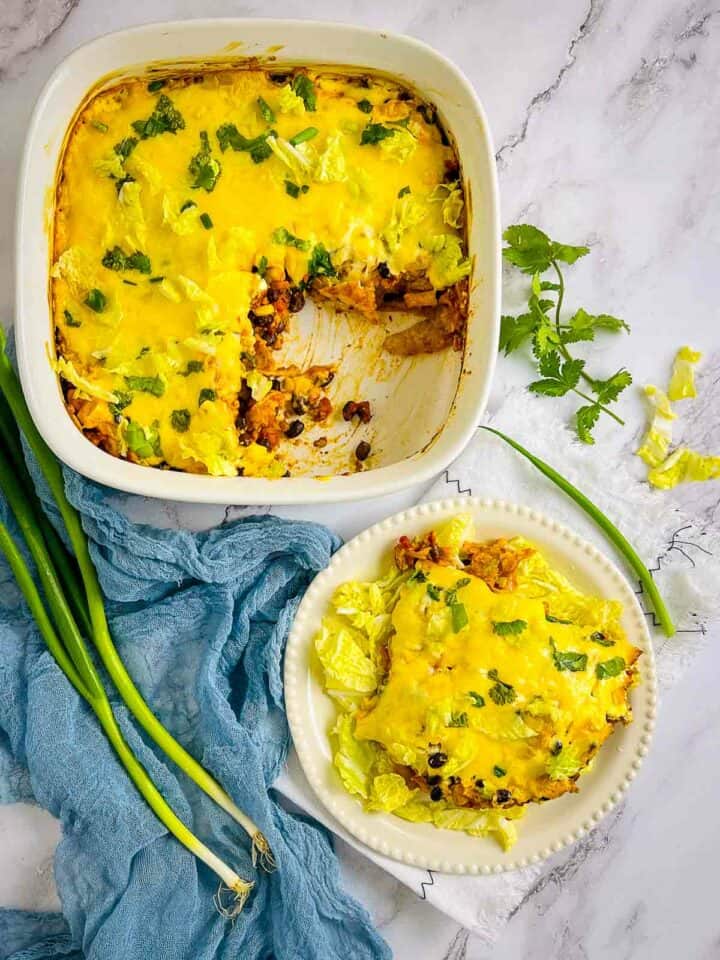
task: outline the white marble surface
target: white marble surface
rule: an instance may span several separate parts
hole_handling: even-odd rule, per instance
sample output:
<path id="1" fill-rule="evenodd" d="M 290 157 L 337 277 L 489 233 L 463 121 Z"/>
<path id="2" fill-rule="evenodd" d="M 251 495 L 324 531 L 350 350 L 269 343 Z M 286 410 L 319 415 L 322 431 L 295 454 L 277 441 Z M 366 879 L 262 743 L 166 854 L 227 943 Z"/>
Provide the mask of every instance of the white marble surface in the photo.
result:
<path id="1" fill-rule="evenodd" d="M 473 81 L 488 111 L 498 150 L 504 224 L 529 219 L 567 242 L 590 242 L 594 253 L 572 271 L 571 294 L 588 307 L 624 316 L 633 326 L 631 340 L 607 340 L 595 353 L 608 372 L 625 362 L 639 382 L 664 379 L 669 358 L 682 341 L 709 351 L 717 348 L 720 242 L 717 155 L 720 138 L 720 12 L 711 3 L 663 0 L 548 0 L 542 5 L 526 0 L 395 1 L 317 0 L 311 14 L 408 33 L 429 42 L 456 61 Z M 340 847 L 348 887 L 368 905 L 399 960 L 546 960 L 664 960 L 677 957 L 704 960 L 720 956 L 720 922 L 715 904 L 720 830 L 716 809 L 719 792 L 717 680 L 720 654 L 710 639 L 686 676 L 664 697 L 654 749 L 624 806 L 578 847 L 551 860 L 536 888 L 512 917 L 502 940 L 491 950 L 355 853 Z M 33 102 L 53 66 L 79 43 L 112 29 L 153 20 L 202 15 L 309 16 L 310 5 L 299 2 L 232 3 L 225 0 L 126 0 L 120 5 L 97 0 L 2 0 L 0 7 L 0 253 L 0 305 L 4 322 L 12 318 L 12 211 L 21 146 Z M 0 903 L 43 909 L 54 905 L 50 865 L 54 827 L 47 815 L 17 807 L 0 809 Z M 423 490 L 412 490 L 384 501 L 343 508 L 292 511 L 331 524 L 345 536 L 417 499 Z M 243 511 L 137 502 L 135 514 L 157 522 L 207 526 Z M 500 361 L 490 408 L 498 407 L 513 384 L 527 382 L 528 372 L 522 361 Z M 685 424 L 695 443 L 717 436 L 717 379 L 706 377 L 706 387 L 716 395 L 712 407 Z M 693 491 L 693 509 L 715 524 L 720 513 L 717 482 Z M 632 396 L 623 403 L 630 434 L 641 427 L 641 405 Z M 611 467 L 602 456 L 602 434 L 598 444 L 598 470 Z"/>

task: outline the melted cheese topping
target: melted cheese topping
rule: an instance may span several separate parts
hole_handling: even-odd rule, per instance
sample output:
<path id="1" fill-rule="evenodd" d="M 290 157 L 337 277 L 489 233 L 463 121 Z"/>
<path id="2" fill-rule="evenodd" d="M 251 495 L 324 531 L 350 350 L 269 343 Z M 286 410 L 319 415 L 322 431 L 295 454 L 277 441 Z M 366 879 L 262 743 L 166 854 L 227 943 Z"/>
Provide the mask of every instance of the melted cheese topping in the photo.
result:
<path id="1" fill-rule="evenodd" d="M 617 622 L 597 630 L 586 616 L 581 624 L 548 621 L 545 602 L 518 593 L 493 593 L 483 581 L 447 566 L 421 565 L 438 600 L 431 599 L 426 582 L 410 582 L 403 587 L 392 616 L 394 632 L 389 642 L 390 666 L 388 678 L 370 707 L 356 715 L 355 736 L 381 744 L 390 756 L 426 776 L 458 777 L 466 796 L 477 803 L 507 789 L 516 804 L 555 796 L 563 779 L 565 790 L 611 732 L 615 721 L 631 719 L 627 691 L 639 651 L 630 644 Z M 575 767 L 553 781 L 548 779 L 549 759 L 561 752 L 576 761 Z M 454 622 L 446 591 L 456 589 L 468 622 L 455 631 L 465 616 Z M 615 673 L 600 666 L 614 658 L 622 658 L 622 669 Z M 444 760 L 435 767 L 433 755 Z"/>
<path id="2" fill-rule="evenodd" d="M 439 188 L 456 159 L 435 124 L 426 122 L 401 99 L 401 87 L 379 78 L 362 87 L 357 78 L 310 73 L 315 111 L 286 83 L 277 83 L 263 70 L 237 69 L 169 80 L 160 92 L 137 79 L 95 96 L 79 114 L 67 143 L 59 179 L 52 292 L 60 352 L 57 369 L 76 397 L 74 413 L 82 429 L 92 429 L 111 451 L 143 463 L 221 475 L 281 475 L 286 470 L 279 457 L 255 442 L 243 446 L 237 430 L 238 396 L 254 366 L 255 337 L 248 313 L 267 288 L 265 274 L 301 283 L 318 248 L 329 253 L 334 268 L 362 272 L 385 260 L 396 274 L 420 265 L 439 289 L 445 285 L 449 243 L 462 253 L 456 215 L 462 192 Z M 276 152 L 232 148 L 269 133 Z M 153 120 L 168 97 L 176 120 L 165 130 Z M 110 251 L 121 256 L 144 255 L 135 265 L 102 262 Z M 217 133 L 228 123 L 236 127 L 231 145 Z M 375 127 L 373 142 L 361 143 L 367 126 Z M 377 140 L 378 127 L 392 132 Z M 262 379 L 257 391 L 270 389 Z"/>

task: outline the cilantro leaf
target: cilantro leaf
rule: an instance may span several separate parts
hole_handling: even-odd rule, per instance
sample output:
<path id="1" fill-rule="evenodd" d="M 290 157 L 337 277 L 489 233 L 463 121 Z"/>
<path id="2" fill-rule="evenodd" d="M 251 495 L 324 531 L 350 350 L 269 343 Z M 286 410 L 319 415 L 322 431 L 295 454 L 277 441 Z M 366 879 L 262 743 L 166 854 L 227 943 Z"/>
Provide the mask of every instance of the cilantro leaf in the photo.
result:
<path id="1" fill-rule="evenodd" d="M 152 377 L 134 376 L 125 376 L 124 379 L 127 387 L 131 390 L 148 393 L 158 398 L 164 395 L 165 389 L 165 384 L 163 379 L 158 375 Z"/>
<path id="2" fill-rule="evenodd" d="M 536 227 L 526 224 L 509 226 L 502 236 L 508 245 L 502 251 L 505 259 L 526 273 L 542 273 L 551 266 L 552 256 L 552 243 L 547 235 Z"/>
<path id="3" fill-rule="evenodd" d="M 182 433 L 186 432 L 189 428 L 191 417 L 190 411 L 186 409 L 177 409 L 172 411 L 171 416 L 171 425 L 176 432 Z"/>
<path id="4" fill-rule="evenodd" d="M 248 138 L 239 132 L 235 124 L 227 123 L 221 125 L 216 131 L 216 136 L 222 153 L 230 148 L 236 152 L 248 152 L 255 163 L 261 162 L 272 154 L 272 150 L 266 141 L 272 131 L 267 131 L 253 138 Z"/>
<path id="5" fill-rule="evenodd" d="M 585 364 L 583 360 L 575 359 L 565 360 L 560 367 L 553 358 L 553 365 L 546 363 L 547 357 L 558 358 L 557 354 L 553 352 L 542 358 L 540 372 L 544 374 L 542 379 L 535 381 L 529 385 L 529 389 L 533 392 L 540 395 L 559 397 L 564 395 L 577 386 L 580 376 Z"/>
<path id="6" fill-rule="evenodd" d="M 129 255 L 125 254 L 121 247 L 116 246 L 106 251 L 101 261 L 103 266 L 109 269 L 116 271 L 135 270 L 144 274 L 152 273 L 151 262 L 148 256 L 140 251 L 136 251 Z"/>
<path id="7" fill-rule="evenodd" d="M 174 134 L 185 127 L 184 119 L 167 95 L 161 94 L 156 103 L 154 110 L 148 119 L 134 121 L 131 126 L 141 139 L 148 139 L 166 132 Z"/>
<path id="8" fill-rule="evenodd" d="M 221 166 L 218 160 L 212 157 L 209 139 L 206 131 L 200 131 L 201 148 L 199 152 L 192 157 L 188 168 L 191 175 L 194 179 L 192 185 L 193 189 L 205 189 L 208 193 L 213 191 L 221 172 Z"/>
<path id="9" fill-rule="evenodd" d="M 606 679 L 618 676 L 626 670 L 626 663 L 624 659 L 620 657 L 614 657 L 606 661 L 596 664 L 595 672 L 598 679 Z"/>
<path id="10" fill-rule="evenodd" d="M 395 129 L 386 126 L 380 123 L 368 123 L 361 133 L 360 145 L 371 145 L 376 144 L 383 140 L 395 135 Z"/>
<path id="11" fill-rule="evenodd" d="M 589 639 L 593 642 L 605 647 L 613 646 L 615 642 L 607 637 L 601 631 L 596 631 L 591 634 Z"/>
<path id="12" fill-rule="evenodd" d="M 499 347 L 504 352 L 506 356 L 519 348 L 534 332 L 538 323 L 531 314 L 526 313 L 515 317 L 505 315 L 501 317 L 501 325 Z"/>
<path id="13" fill-rule="evenodd" d="M 576 413 L 576 432 L 579 439 L 584 443 L 591 445 L 595 442 L 592 436 L 592 431 L 596 424 L 601 412 L 601 408 L 595 404 L 580 407 Z"/>
<path id="14" fill-rule="evenodd" d="M 528 625 L 526 621 L 519 619 L 509 621 L 494 621 L 492 626 L 495 634 L 500 636 L 517 635 L 521 634 L 526 629 Z"/>
<path id="15" fill-rule="evenodd" d="M 451 717 L 447 723 L 447 727 L 467 727 L 469 724 L 468 716 L 466 712 L 462 712 L 460 713 L 451 713 Z"/>
<path id="16" fill-rule="evenodd" d="M 200 406 L 205 402 L 210 401 L 214 401 L 216 398 L 216 393 L 213 389 L 209 388 L 202 388 L 199 393 L 198 400 L 198 406 Z"/>
<path id="17" fill-rule="evenodd" d="M 187 362 L 185 369 L 183 371 L 179 371 L 179 375 L 183 377 L 187 377 L 195 373 L 201 372 L 204 368 L 204 361 L 195 359 L 192 359 Z"/>
<path id="18" fill-rule="evenodd" d="M 266 122 L 271 123 L 275 122 L 276 117 L 272 109 L 261 95 L 257 99 L 258 106 L 261 116 Z"/>
<path id="19" fill-rule="evenodd" d="M 632 382 L 632 376 L 626 369 L 621 369 L 612 376 L 606 380 L 594 380 L 592 386 L 593 391 L 596 395 L 599 403 L 606 404 L 616 401 L 619 396 Z"/>
<path id="20" fill-rule="evenodd" d="M 590 251 L 587 246 L 575 246 L 551 242 L 552 255 L 552 259 L 561 261 L 568 264 L 572 264 L 589 253 Z"/>
<path id="21" fill-rule="evenodd" d="M 550 643 L 554 665 L 558 671 L 581 672 L 586 669 L 588 658 L 586 654 L 576 651 L 562 651 L 558 650 L 553 639 L 550 637 Z"/>
<path id="22" fill-rule="evenodd" d="M 317 277 L 335 277 L 337 273 L 331 259 L 330 255 L 322 243 L 318 243 L 313 248 L 308 264 L 308 282 Z"/>
<path id="23" fill-rule="evenodd" d="M 503 705 L 511 703 L 516 700 L 516 694 L 513 686 L 500 680 L 496 669 L 492 669 L 488 671 L 488 678 L 496 682 L 489 690 L 489 697 L 498 705 Z"/>

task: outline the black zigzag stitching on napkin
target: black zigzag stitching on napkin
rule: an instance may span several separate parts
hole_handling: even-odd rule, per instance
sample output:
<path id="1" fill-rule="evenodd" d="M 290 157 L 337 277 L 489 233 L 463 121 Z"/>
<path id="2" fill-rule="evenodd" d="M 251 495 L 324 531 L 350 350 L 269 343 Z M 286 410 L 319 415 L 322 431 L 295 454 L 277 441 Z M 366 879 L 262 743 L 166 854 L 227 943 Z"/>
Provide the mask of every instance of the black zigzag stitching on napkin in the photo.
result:
<path id="1" fill-rule="evenodd" d="M 425 881 L 421 882 L 421 888 L 422 892 L 420 896 L 421 900 L 427 900 L 427 894 L 426 887 L 433 886 L 435 885 L 433 871 L 429 869 L 427 871 L 429 877 L 429 881 Z"/>
<path id="2" fill-rule="evenodd" d="M 472 495 L 472 490 L 469 488 L 461 488 L 460 483 L 458 479 L 450 479 L 449 472 L 447 469 L 444 472 L 445 482 L 450 485 L 455 484 L 457 488 L 459 494 L 467 494 Z"/>
<path id="3" fill-rule="evenodd" d="M 713 555 L 709 550 L 697 543 L 684 539 L 680 539 L 680 535 L 686 531 L 692 529 L 692 524 L 686 524 L 673 532 L 666 548 L 663 553 L 657 556 L 653 567 L 647 568 L 651 574 L 661 571 L 663 560 L 673 551 L 679 553 L 690 563 L 692 567 L 696 567 L 695 559 L 687 553 L 686 548 L 694 548 L 709 556 Z M 677 629 L 676 634 L 707 634 L 705 623 L 701 623 L 695 628 Z M 654 629 L 661 625 L 654 612 L 643 610 L 645 616 Z M 644 589 L 642 583 L 638 580 L 638 587 L 635 592 L 638 597 L 644 595 Z"/>

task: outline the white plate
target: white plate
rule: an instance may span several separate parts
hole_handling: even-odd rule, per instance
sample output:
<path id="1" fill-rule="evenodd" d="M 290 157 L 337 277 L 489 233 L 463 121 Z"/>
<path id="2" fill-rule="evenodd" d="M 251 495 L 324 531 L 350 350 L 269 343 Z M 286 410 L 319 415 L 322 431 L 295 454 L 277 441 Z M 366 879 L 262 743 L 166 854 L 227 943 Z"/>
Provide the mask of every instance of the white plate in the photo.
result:
<path id="1" fill-rule="evenodd" d="M 25 146 L 18 199 L 16 250 L 16 322 L 18 362 L 24 392 L 36 426 L 57 456 L 80 473 L 107 485 L 138 494 L 177 500 L 228 504 L 315 503 L 381 496 L 433 477 L 458 456 L 470 438 L 485 407 L 497 351 L 500 305 L 500 228 L 494 151 L 484 111 L 473 89 L 457 67 L 429 47 L 409 37 L 348 25 L 304 21 L 249 19 L 200 19 L 182 22 L 148 24 L 96 39 L 68 55 L 50 78 L 35 107 Z M 276 69 L 300 63 L 373 70 L 397 77 L 434 103 L 455 140 L 468 199 L 468 245 L 473 264 L 465 354 L 449 352 L 410 358 L 392 358 L 382 350 L 383 328 L 342 318 L 322 319 L 312 303 L 294 322 L 285 360 L 305 365 L 341 360 L 330 394 L 338 409 L 350 397 L 370 398 L 375 415 L 363 435 L 374 449 L 367 469 L 350 475 L 353 443 L 337 412 L 328 431 L 330 443 L 322 455 L 310 444 L 317 435 L 306 430 L 307 448 L 291 477 L 272 480 L 246 477 L 223 478 L 155 469 L 116 458 L 95 446 L 75 427 L 65 408 L 56 376 L 47 358 L 55 349 L 47 284 L 54 184 L 67 130 L 87 94 L 126 76 L 141 76 L 161 63 L 163 70 L 189 71 L 207 63 L 231 61 L 249 57 L 271 62 Z"/>
<path id="2" fill-rule="evenodd" d="M 656 701 L 654 656 L 645 618 L 627 581 L 612 563 L 594 547 L 563 526 L 533 510 L 508 503 L 469 497 L 430 502 L 396 515 L 366 530 L 336 553 L 327 569 L 316 577 L 300 605 L 288 641 L 285 662 L 285 697 L 290 727 L 300 763 L 317 796 L 337 820 L 358 839 L 384 855 L 406 863 L 441 872 L 483 874 L 520 868 L 540 861 L 583 836 L 617 804 L 635 776 L 648 749 L 654 724 Z M 624 607 L 622 622 L 630 641 L 644 652 L 639 661 L 640 681 L 631 693 L 634 721 L 627 727 L 620 725 L 599 752 L 592 770 L 579 779 L 579 793 L 565 795 L 553 801 L 530 805 L 525 817 L 518 822 L 518 842 L 507 854 L 491 838 L 477 838 L 424 823 L 409 823 L 388 813 L 369 813 L 344 789 L 333 766 L 328 733 L 336 715 L 336 707 L 323 691 L 312 642 L 335 587 L 348 579 L 373 580 L 387 567 L 395 540 L 402 534 L 417 535 L 432 528 L 444 519 L 461 512 L 470 512 L 475 519 L 477 540 L 518 534 L 534 542 L 553 565 L 585 592 L 620 600 Z"/>

